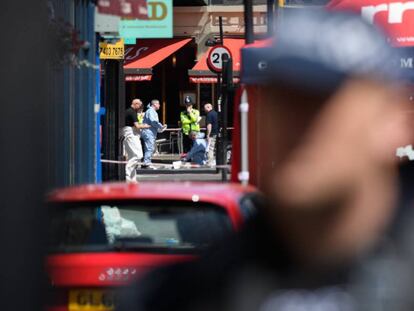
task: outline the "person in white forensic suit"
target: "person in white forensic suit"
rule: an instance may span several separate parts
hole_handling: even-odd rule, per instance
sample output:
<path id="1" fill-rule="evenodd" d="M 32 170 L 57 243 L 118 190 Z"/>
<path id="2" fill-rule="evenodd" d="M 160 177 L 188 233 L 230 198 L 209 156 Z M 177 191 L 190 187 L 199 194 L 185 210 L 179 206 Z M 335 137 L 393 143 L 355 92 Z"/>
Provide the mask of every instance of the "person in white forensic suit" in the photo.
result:
<path id="1" fill-rule="evenodd" d="M 142 131 L 142 135 L 144 142 L 145 147 L 145 151 L 144 158 L 142 168 L 153 169 L 157 169 L 152 163 L 152 157 L 155 150 L 156 139 L 158 133 L 162 133 L 168 126 L 160 123 L 157 111 L 160 109 L 160 104 L 159 100 L 153 99 L 149 105 L 147 110 L 146 110 L 143 123 L 149 126 Z"/>
<path id="2" fill-rule="evenodd" d="M 143 123 L 139 121 L 138 115 L 141 110 L 142 112 L 143 102 L 139 99 L 134 99 L 131 104 L 131 107 L 126 110 L 125 115 L 125 125 L 123 128 L 124 143 L 124 147 L 128 160 L 125 168 L 126 182 L 137 182 L 136 178 L 137 173 L 136 172 L 139 163 L 143 156 L 143 152 L 141 143 L 140 138 L 141 130 L 149 127 L 148 125 Z"/>

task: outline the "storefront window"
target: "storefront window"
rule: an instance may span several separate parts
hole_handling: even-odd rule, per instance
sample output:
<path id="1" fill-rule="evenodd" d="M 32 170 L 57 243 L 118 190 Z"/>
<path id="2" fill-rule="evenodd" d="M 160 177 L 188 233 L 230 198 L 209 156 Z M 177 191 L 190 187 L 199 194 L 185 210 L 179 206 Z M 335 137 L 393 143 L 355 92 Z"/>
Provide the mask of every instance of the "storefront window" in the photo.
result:
<path id="1" fill-rule="evenodd" d="M 203 105 L 206 103 L 213 103 L 214 101 L 213 97 L 212 88 L 213 84 L 207 83 L 200 83 L 200 104 Z"/>

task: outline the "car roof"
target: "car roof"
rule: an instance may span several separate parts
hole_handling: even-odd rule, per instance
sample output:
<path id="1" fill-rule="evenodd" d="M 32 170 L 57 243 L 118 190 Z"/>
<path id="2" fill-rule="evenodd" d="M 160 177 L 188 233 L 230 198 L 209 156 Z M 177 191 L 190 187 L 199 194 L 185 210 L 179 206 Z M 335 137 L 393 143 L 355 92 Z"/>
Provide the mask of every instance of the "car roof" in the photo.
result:
<path id="1" fill-rule="evenodd" d="M 178 200 L 207 202 L 222 205 L 229 201 L 237 201 L 245 194 L 256 192 L 255 188 L 251 186 L 245 186 L 235 183 L 217 183 L 195 182 L 148 182 L 135 184 L 133 183 L 119 183 L 89 184 L 69 187 L 53 191 L 47 197 L 47 201 L 56 203 L 94 201 L 144 200 L 150 200 L 154 199 L 161 200 Z"/>

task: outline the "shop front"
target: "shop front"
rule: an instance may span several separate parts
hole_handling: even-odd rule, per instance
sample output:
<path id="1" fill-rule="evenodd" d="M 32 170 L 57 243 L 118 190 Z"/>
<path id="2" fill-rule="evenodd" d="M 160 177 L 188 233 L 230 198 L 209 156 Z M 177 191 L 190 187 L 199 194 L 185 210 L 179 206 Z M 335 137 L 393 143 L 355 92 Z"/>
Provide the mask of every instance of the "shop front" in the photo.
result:
<path id="1" fill-rule="evenodd" d="M 145 106 L 153 99 L 159 99 L 162 105 L 159 114 L 161 123 L 167 123 L 170 128 L 177 128 L 181 109 L 182 98 L 187 94 L 196 94 L 196 86 L 189 81 L 187 73 L 189 69 L 193 67 L 195 63 L 196 53 L 196 45 L 191 38 L 175 38 L 173 39 L 148 39 L 138 40 L 136 45 L 127 45 L 125 51 L 124 69 L 126 85 L 126 106 L 128 107 L 132 99 L 137 98 L 141 99 Z"/>
<path id="2" fill-rule="evenodd" d="M 189 81 L 196 86 L 198 100 L 201 104 L 208 102 L 213 103 L 215 109 L 219 111 L 222 110 L 218 106 L 219 87 L 217 74 L 213 72 L 208 68 L 207 61 L 207 57 L 212 47 L 211 47 L 203 54 L 202 54 L 197 63 L 188 73 Z M 227 47 L 231 52 L 233 63 L 233 76 L 234 74 L 233 83 L 235 84 L 239 83 L 240 67 L 240 51 L 244 44 L 244 39 L 240 38 L 224 38 L 223 45 Z M 231 103 L 228 108 L 229 123 L 230 127 L 232 125 L 233 107 Z"/>

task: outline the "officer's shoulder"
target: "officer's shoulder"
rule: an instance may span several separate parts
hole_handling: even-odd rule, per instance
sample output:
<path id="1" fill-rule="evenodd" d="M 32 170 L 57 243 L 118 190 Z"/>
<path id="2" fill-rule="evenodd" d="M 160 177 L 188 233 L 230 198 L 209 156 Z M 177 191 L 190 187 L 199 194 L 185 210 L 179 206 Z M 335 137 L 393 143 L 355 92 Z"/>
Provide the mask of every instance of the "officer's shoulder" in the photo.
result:
<path id="1" fill-rule="evenodd" d="M 127 301 L 138 303 L 141 307 L 137 310 L 149 310 L 153 311 L 160 310 L 189 310 L 188 302 L 204 304 L 206 302 L 214 304 L 216 299 L 222 295 L 227 289 L 234 276 L 244 267 L 245 263 L 251 260 L 251 256 L 255 254 L 255 243 L 248 242 L 255 234 L 250 232 L 249 228 L 245 228 L 241 231 L 249 231 L 231 234 L 225 237 L 217 244 L 193 260 L 156 269 L 148 274 L 138 283 L 135 286 Z M 130 310 L 136 310 L 138 309 L 130 307 L 119 311 Z"/>
<path id="2" fill-rule="evenodd" d="M 201 300 L 204 287 L 200 284 L 206 284 L 203 273 L 200 274 L 202 268 L 197 260 L 193 262 L 180 263 L 156 269 L 148 274 L 123 294 L 127 294 L 122 300 L 122 304 L 119 311 L 134 310 L 149 310 L 153 311 L 164 310 L 185 310 L 188 302 L 188 296 L 193 301 Z"/>

